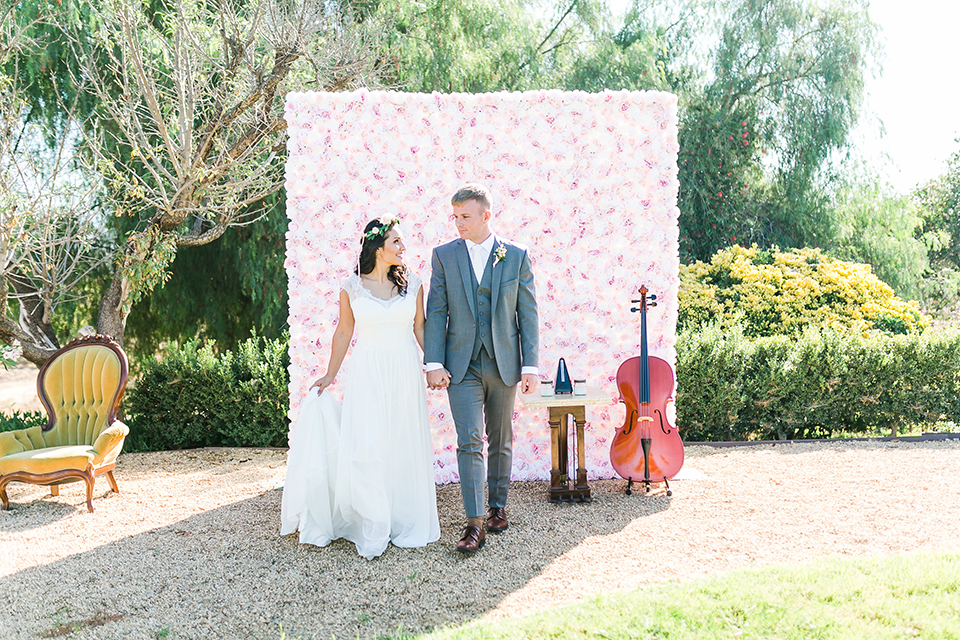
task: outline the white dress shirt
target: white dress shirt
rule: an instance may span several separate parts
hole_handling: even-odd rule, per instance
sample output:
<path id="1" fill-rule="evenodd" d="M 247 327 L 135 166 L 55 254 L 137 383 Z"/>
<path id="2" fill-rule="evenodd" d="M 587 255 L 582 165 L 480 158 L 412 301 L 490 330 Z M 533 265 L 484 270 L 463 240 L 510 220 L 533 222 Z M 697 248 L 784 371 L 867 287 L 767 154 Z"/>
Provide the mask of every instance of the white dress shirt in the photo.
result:
<path id="1" fill-rule="evenodd" d="M 469 240 L 465 240 L 472 265 L 478 283 L 482 281 L 483 274 L 496 240 L 495 236 L 492 232 L 482 243 L 475 243 Z"/>
<path id="2" fill-rule="evenodd" d="M 466 245 L 473 269 L 478 283 L 482 280 L 483 274 L 491 253 L 496 242 L 496 236 L 492 232 L 485 240 L 479 243 L 464 239 Z M 538 367 L 523 366 L 521 369 L 521 375 L 529 374 L 538 375 Z M 429 372 L 443 368 L 442 363 L 431 363 L 425 364 L 425 371 Z"/>

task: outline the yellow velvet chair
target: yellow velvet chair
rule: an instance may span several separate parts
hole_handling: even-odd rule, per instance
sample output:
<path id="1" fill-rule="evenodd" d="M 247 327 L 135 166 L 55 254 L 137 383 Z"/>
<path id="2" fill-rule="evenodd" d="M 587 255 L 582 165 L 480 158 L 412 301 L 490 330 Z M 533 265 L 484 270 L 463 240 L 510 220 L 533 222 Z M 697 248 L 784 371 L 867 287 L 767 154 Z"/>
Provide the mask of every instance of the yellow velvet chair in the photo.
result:
<path id="1" fill-rule="evenodd" d="M 37 383 L 38 394 L 48 416 L 48 425 L 0 433 L 0 498 L 4 510 L 10 508 L 5 486 L 14 481 L 51 486 L 51 495 L 59 495 L 59 485 L 82 480 L 86 483 L 87 508 L 93 513 L 92 495 L 96 475 L 106 474 L 112 490 L 120 493 L 113 473 L 115 463 L 129 429 L 115 417 L 128 378 L 128 363 L 125 353 L 118 344 L 108 337 L 99 335 L 75 339 L 56 353 L 39 371 Z"/>

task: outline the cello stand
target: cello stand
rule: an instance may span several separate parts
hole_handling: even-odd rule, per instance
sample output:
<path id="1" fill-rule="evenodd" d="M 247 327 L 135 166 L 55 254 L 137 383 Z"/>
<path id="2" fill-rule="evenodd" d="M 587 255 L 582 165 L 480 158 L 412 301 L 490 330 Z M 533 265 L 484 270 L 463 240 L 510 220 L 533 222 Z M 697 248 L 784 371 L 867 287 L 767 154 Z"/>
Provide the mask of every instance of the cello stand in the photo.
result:
<path id="1" fill-rule="evenodd" d="M 628 483 L 627 487 L 624 494 L 628 496 L 632 495 L 632 489 L 634 482 L 632 478 L 628 477 Z M 669 485 L 667 477 L 663 477 L 663 482 L 666 488 L 666 496 L 671 498 L 672 494 L 672 490 Z M 650 493 L 650 482 L 647 478 L 643 482 L 645 483 L 646 493 Z"/>
<path id="2" fill-rule="evenodd" d="M 649 495 L 651 491 L 651 482 L 649 468 L 650 453 L 652 441 L 652 438 L 641 438 L 641 446 L 644 457 L 644 476 L 643 481 L 645 489 L 645 493 Z M 632 495 L 633 477 L 628 477 L 628 484 L 625 492 L 627 496 Z M 666 476 L 663 476 L 662 480 L 666 488 L 666 496 L 672 496 L 672 491 L 669 486 Z"/>

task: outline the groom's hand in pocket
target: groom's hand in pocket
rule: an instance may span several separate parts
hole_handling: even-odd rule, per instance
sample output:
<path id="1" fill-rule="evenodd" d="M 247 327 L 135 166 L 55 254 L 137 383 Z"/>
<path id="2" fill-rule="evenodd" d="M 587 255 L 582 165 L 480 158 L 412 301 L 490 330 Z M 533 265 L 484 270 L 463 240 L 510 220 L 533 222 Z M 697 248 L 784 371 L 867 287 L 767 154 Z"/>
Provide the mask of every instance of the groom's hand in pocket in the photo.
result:
<path id="1" fill-rule="evenodd" d="M 426 379 L 428 387 L 432 390 L 444 389 L 448 387 L 450 382 L 450 373 L 444 368 L 426 372 Z"/>

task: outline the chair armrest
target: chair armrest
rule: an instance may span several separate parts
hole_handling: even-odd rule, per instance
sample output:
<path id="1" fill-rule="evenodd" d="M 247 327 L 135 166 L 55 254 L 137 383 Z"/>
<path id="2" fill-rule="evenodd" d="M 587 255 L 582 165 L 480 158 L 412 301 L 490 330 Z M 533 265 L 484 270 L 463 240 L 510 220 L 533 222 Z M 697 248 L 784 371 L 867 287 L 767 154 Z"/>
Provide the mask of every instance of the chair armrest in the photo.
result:
<path id="1" fill-rule="evenodd" d="M 122 422 L 116 421 L 108 428 L 102 431 L 93 445 L 96 455 L 93 464 L 100 464 L 114 449 L 118 449 L 121 446 L 124 439 L 129 433 L 129 428 Z"/>
<path id="2" fill-rule="evenodd" d="M 13 454 L 21 452 L 25 450 L 24 446 L 19 442 L 12 432 L 0 432 L 0 458 Z"/>

